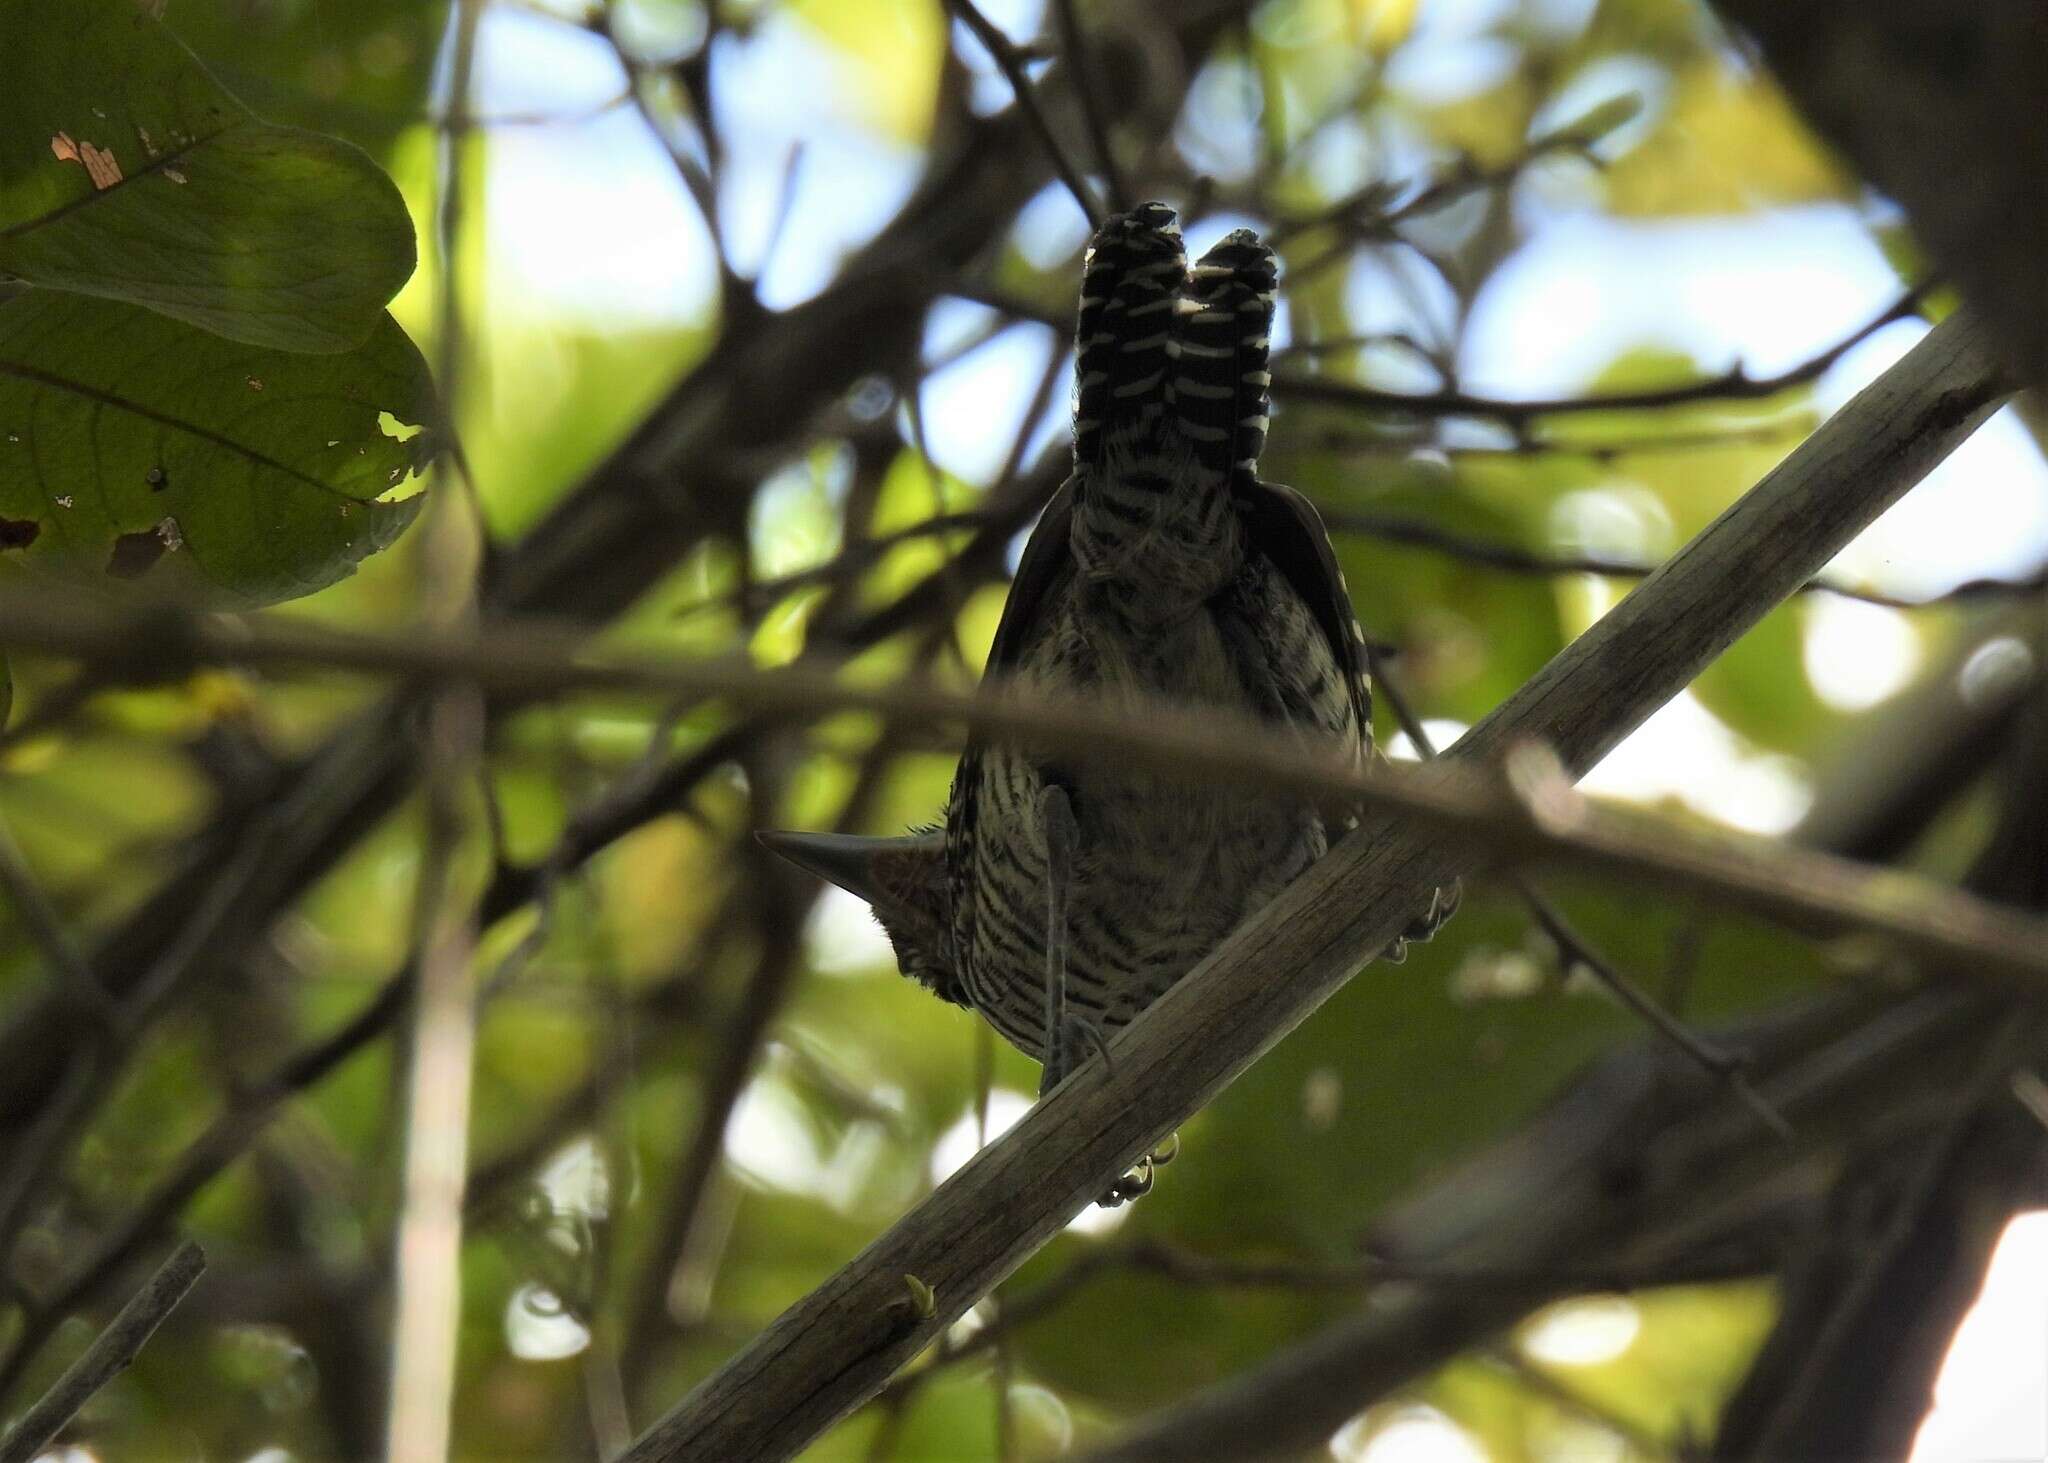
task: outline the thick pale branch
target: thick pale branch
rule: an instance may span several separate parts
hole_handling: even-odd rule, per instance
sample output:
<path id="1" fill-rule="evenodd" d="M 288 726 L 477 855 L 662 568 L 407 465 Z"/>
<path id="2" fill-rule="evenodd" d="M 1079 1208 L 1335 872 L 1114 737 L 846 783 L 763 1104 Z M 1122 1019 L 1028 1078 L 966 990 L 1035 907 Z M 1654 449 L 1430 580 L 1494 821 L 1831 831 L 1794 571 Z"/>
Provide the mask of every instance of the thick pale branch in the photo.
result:
<path id="1" fill-rule="evenodd" d="M 1113 1072 L 1091 1062 L 824 1285 L 789 1310 L 646 1433 L 625 1456 L 634 1463 L 691 1458 L 787 1458 L 857 1404 L 1050 1237 L 1122 1170 L 1278 1041 L 1399 932 L 1432 888 L 1484 861 L 1471 843 L 1407 831 L 1378 820 L 1322 860 L 1116 1038 Z M 1526 737 L 1549 741 L 1572 773 L 1583 772 L 1919 480 L 1990 413 L 2001 393 L 1977 328 L 1962 317 L 1946 322 L 1465 739 L 1452 755 L 1495 757 Z"/>

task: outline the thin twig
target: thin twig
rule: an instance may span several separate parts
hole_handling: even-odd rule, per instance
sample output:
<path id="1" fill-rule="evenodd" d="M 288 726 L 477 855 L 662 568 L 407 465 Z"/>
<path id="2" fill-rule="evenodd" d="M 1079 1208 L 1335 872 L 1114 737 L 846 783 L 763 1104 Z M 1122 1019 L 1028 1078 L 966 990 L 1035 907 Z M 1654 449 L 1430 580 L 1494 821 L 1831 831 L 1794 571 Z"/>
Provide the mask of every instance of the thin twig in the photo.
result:
<path id="1" fill-rule="evenodd" d="M 1626 458 L 1781 444 L 1788 447 L 1811 431 L 1811 421 L 1785 415 L 1757 424 L 1599 439 L 1552 435 L 1540 436 L 1525 428 L 1515 432 L 1511 441 L 1502 445 L 1455 445 L 1409 432 L 1364 434 L 1350 430 L 1313 427 L 1295 434 L 1290 443 L 1295 453 L 1328 452 L 1356 456 L 1415 458 L 1419 453 L 1437 454 L 1447 462 L 1515 460 L 1541 456 L 1608 463 Z M 1315 353 L 1307 347 L 1290 347 L 1288 352 Z"/>
<path id="2" fill-rule="evenodd" d="M 1744 1061 L 1700 1038 L 1604 956 L 1572 926 L 1563 913 L 1523 874 L 1510 874 L 1508 882 L 1559 950 L 1564 968 L 1582 967 L 1604 988 L 1659 1035 L 1708 1072 L 1724 1082 L 1769 1130 L 1788 1142 L 1795 1136 L 1787 1120 L 1757 1094 L 1744 1076 Z M 1433 760 L 1438 754 L 1424 725 L 1384 663 L 1375 661 L 1372 678 L 1423 761 Z"/>
<path id="3" fill-rule="evenodd" d="M 670 1200 L 653 1226 L 648 1275 L 641 1281 L 640 1300 L 626 1328 L 621 1361 L 629 1384 L 636 1383 L 650 1366 L 666 1312 L 670 1276 L 690 1251 L 722 1158 L 727 1127 L 761 1050 L 802 966 L 802 915 L 816 889 L 812 884 L 797 895 L 779 870 L 761 870 L 751 900 L 751 921 L 760 931 L 759 953 L 735 1015 L 725 1030 L 716 1063 L 704 1080 L 695 1130 L 671 1185 Z M 887 735 L 870 748 L 839 814 L 842 832 L 861 826 L 882 788 L 896 745 Z M 757 778 L 753 787 L 758 809 L 773 806 L 772 791 Z"/>
<path id="4" fill-rule="evenodd" d="M 1764 400 L 1813 381 L 1857 345 L 1884 327 L 1915 312 L 1934 284 L 1930 281 L 1916 286 L 1854 332 L 1809 359 L 1779 373 L 1758 378 L 1739 365 L 1719 375 L 1687 384 L 1585 397 L 1509 400 L 1450 390 L 1427 393 L 1400 393 L 1298 372 L 1275 372 L 1272 388 L 1276 398 L 1419 415 L 1484 416 L 1518 424 L 1540 417 L 1588 412 L 1660 409 L 1714 401 Z"/>
<path id="5" fill-rule="evenodd" d="M 0 1463 L 30 1463 L 95 1394 L 131 1364 L 161 1323 L 191 1289 L 207 1265 L 200 1245 L 187 1241 L 171 1255 L 43 1397 L 29 1409 L 0 1442 Z"/>
<path id="6" fill-rule="evenodd" d="M 983 46 L 1011 86 L 1018 105 L 1061 180 L 1079 206 L 1091 229 L 1100 223 L 1101 215 L 1086 183 L 1054 135 L 1039 102 L 1035 87 L 1025 72 L 1023 59 L 1009 39 L 969 0 L 945 0 L 949 7 Z"/>
<path id="7" fill-rule="evenodd" d="M 1635 1264 L 1559 1264 L 1516 1268 L 1407 1261 L 1377 1257 L 1335 1263 L 1293 1259 L 1249 1261 L 1209 1256 L 1151 1235 L 1089 1248 L 1050 1277 L 1019 1295 L 1002 1294 L 999 1312 L 956 1341 L 950 1332 L 933 1350 L 928 1366 L 899 1374 L 876 1396 L 876 1404 L 888 1404 L 924 1385 L 938 1371 L 1002 1346 L 1011 1334 L 1054 1313 L 1105 1270 L 1124 1270 L 1202 1288 L 1295 1291 L 1322 1296 L 1396 1284 L 1466 1294 L 1545 1287 L 1580 1293 L 1623 1293 L 1672 1285 L 1705 1284 L 1766 1274 L 1772 1258 L 1760 1249 L 1696 1260 L 1680 1258 Z"/>
<path id="8" fill-rule="evenodd" d="M 1486 1349 L 1485 1356 L 1511 1373 L 1522 1386 L 1536 1396 L 1578 1416 L 1625 1442 L 1632 1453 L 1648 1459 L 1670 1455 L 1670 1442 L 1583 1393 L 1549 1369 L 1534 1362 L 1510 1345 L 1497 1345 Z"/>
<path id="9" fill-rule="evenodd" d="M 0 886 L 4 886 L 30 936 L 63 991 L 109 1027 L 119 1026 L 119 1006 L 63 927 L 63 922 L 27 863 L 5 822 L 0 820 Z"/>
<path id="10" fill-rule="evenodd" d="M 246 832 L 246 842 L 203 892 L 198 908 L 188 912 L 169 943 L 135 982 L 114 1013 L 115 1019 L 94 1032 L 92 1042 L 72 1048 L 63 1076 L 39 1107 L 0 1180 L 0 1256 L 10 1252 L 37 1197 L 45 1193 L 97 1104 L 111 1087 L 152 1016 L 181 988 L 246 893 L 270 851 L 273 835 L 283 826 L 276 818 L 261 816 Z M 0 1385 L 0 1399 L 5 1396 L 15 1374 L 11 1357 Z M 17 1354 L 28 1344 L 26 1335 L 16 1341 Z"/>
<path id="11" fill-rule="evenodd" d="M 1595 555 L 1550 554 L 1459 534 L 1418 519 L 1367 512 L 1333 510 L 1323 514 L 1326 528 L 1334 535 L 1352 534 L 1430 550 L 1507 572 L 1549 576 L 1587 575 L 1641 579 L 1655 572 L 1657 565 L 1621 562 Z M 1938 595 L 1915 599 L 1821 580 L 1814 580 L 1797 591 L 1802 594 L 1820 593 L 1897 610 L 1915 610 L 1933 606 L 2031 594 L 2048 587 L 2048 567 L 2021 579 L 1982 578 L 1970 580 Z"/>
<path id="12" fill-rule="evenodd" d="M 1658 410 L 1723 401 L 1763 401 L 1816 379 L 1856 346 L 1887 325 L 1914 314 L 1939 281 L 1930 280 L 1914 286 L 1884 311 L 1811 357 L 1771 376 L 1753 376 L 1741 365 L 1699 381 L 1591 396 L 1515 399 L 1484 396 L 1457 390 L 1398 392 L 1302 371 L 1275 370 L 1271 389 L 1276 400 L 1320 403 L 1421 417 L 1470 416 L 1493 418 L 1519 428 L 1538 418 L 1601 412 Z M 957 280 L 946 292 L 1071 335 L 1075 323 L 1070 317 L 991 286 Z M 1574 450 L 1569 443 L 1542 443 L 1538 449 Z M 1283 278 L 1298 280 L 1301 272 L 1291 269 Z"/>
<path id="13" fill-rule="evenodd" d="M 1114 156 L 1097 90 L 1098 77 L 1079 23 L 1074 0 L 1055 0 L 1054 12 L 1060 29 L 1062 51 L 1073 74 L 1083 119 L 1102 175 L 1110 210 L 1121 211 L 1129 207 L 1129 199 Z"/>
<path id="14" fill-rule="evenodd" d="M 612 49 L 627 77 L 627 97 L 669 157 L 677 176 L 696 207 L 710 237 L 721 280 L 722 293 L 734 299 L 745 286 L 733 268 L 725 240 L 716 169 L 720 152 L 709 107 L 700 108 L 699 125 L 712 165 L 709 169 L 674 138 L 667 120 L 658 113 L 646 89 L 649 76 L 655 70 L 629 54 L 613 28 L 610 6 L 597 6 L 585 20 L 586 27 L 604 40 Z M 688 87 L 688 79 L 682 74 L 689 62 L 676 66 L 678 83 Z M 707 55 L 714 37 L 708 34 L 698 55 Z M 712 27 L 719 23 L 716 5 L 708 8 Z"/>
<path id="15" fill-rule="evenodd" d="M 1564 798 L 1534 764 L 1523 765 L 1524 792 L 1506 793 L 1495 778 L 1463 768 L 1360 770 L 1348 760 L 1275 744 L 1252 723 L 1219 713 L 1197 717 L 1178 704 L 1113 712 L 1092 703 L 998 687 L 972 696 L 920 682 L 860 686 L 806 663 L 770 670 L 732 659 L 697 661 L 622 653 L 602 659 L 542 628 L 518 628 L 387 636 L 345 631 L 290 617 L 253 616 L 227 623 L 170 609 L 123 609 L 44 593 L 31 597 L 0 595 L 0 642 L 118 661 L 138 654 L 255 665 L 310 664 L 459 680 L 529 696 L 608 688 L 723 699 L 763 714 L 809 718 L 835 709 L 868 711 L 925 731 L 947 723 L 1061 752 L 1083 762 L 1201 773 L 1317 797 L 1341 795 L 1451 831 L 1480 832 L 1493 859 L 1551 861 L 1707 893 L 1768 915 L 1814 926 L 1870 929 L 1940 962 L 1941 972 L 2007 987 L 2048 978 L 2048 939 L 2038 921 L 1904 872 L 1872 869 L 1733 832 L 1703 833 L 1677 821 Z"/>

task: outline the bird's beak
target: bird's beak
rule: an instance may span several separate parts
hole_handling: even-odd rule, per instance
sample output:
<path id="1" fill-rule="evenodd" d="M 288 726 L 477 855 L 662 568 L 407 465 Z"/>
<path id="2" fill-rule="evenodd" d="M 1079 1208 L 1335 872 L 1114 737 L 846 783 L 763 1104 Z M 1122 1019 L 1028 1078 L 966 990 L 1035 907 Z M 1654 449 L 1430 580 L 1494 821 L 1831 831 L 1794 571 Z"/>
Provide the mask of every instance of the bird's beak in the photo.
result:
<path id="1" fill-rule="evenodd" d="M 765 848 L 805 870 L 875 905 L 885 898 L 876 875 L 877 858 L 899 848 L 902 839 L 764 829 L 756 831 L 756 838 Z"/>

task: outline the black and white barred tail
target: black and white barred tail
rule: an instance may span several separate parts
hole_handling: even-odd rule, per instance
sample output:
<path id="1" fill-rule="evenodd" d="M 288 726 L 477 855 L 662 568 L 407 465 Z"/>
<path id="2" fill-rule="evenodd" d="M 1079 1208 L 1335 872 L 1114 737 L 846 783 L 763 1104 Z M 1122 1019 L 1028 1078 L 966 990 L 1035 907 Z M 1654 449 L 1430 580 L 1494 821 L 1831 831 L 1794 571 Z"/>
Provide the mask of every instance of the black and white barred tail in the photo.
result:
<path id="1" fill-rule="evenodd" d="M 1274 252 L 1248 230 L 1238 230 L 1215 245 L 1189 270 L 1187 287 L 1177 306 L 1177 332 L 1168 349 L 1174 360 L 1167 381 L 1167 401 L 1199 462 L 1221 476 L 1252 475 L 1264 445 L 1268 423 L 1270 335 L 1277 275 Z"/>
<path id="2" fill-rule="evenodd" d="M 1074 456 L 1077 467 L 1099 465 L 1104 441 L 1112 434 L 1136 428 L 1160 412 L 1175 325 L 1175 305 L 1186 276 L 1185 252 L 1174 211 L 1160 203 L 1145 203 L 1127 213 L 1111 216 L 1096 232 L 1085 256 L 1077 328 L 1076 394 L 1073 427 Z"/>

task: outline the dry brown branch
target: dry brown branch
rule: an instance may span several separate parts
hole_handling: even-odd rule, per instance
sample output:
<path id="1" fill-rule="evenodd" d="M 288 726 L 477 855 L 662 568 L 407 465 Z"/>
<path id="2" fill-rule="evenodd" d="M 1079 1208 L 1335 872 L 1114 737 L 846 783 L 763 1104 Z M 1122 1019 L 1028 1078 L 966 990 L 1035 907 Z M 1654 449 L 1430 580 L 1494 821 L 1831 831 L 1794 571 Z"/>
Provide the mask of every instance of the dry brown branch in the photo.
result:
<path id="1" fill-rule="evenodd" d="M 1046 1240 L 1121 1171 L 1267 1050 L 1398 933 L 1431 889 L 1484 860 L 1469 842 L 1409 831 L 1377 818 L 1311 869 L 1115 1039 L 1113 1072 L 1089 1063 L 817 1291 L 793 1307 L 640 1438 L 626 1456 L 633 1463 L 689 1458 L 787 1458 L 862 1400 Z M 1551 742 L 1571 772 L 1583 772 L 1914 484 L 1988 415 L 2002 394 L 1980 332 L 1964 317 L 1946 322 L 1466 738 L 1453 755 L 1486 759 L 1533 735 Z"/>
<path id="2" fill-rule="evenodd" d="M 1272 387 L 1275 398 L 1417 415 L 1481 416 L 1519 425 L 1536 418 L 1586 412 L 1661 409 L 1704 402 L 1765 400 L 1814 380 L 1859 343 L 1888 324 L 1917 312 L 1930 286 L 1923 284 L 1908 291 L 1898 301 L 1838 342 L 1783 372 L 1758 378 L 1739 365 L 1719 375 L 1692 383 L 1595 396 L 1514 400 L 1481 396 L 1453 389 L 1424 393 L 1392 392 L 1344 380 L 1293 372 L 1275 372 Z"/>
<path id="3" fill-rule="evenodd" d="M 1087 184 L 1053 132 L 1038 99 L 1036 90 L 1024 70 L 1024 58 L 1015 45 L 969 0 L 946 0 L 947 6 L 982 45 L 1010 85 L 1018 105 L 1054 167 L 1056 174 L 1075 200 L 1092 229 L 1100 220 L 1100 213 Z"/>
<path id="4" fill-rule="evenodd" d="M 0 643 L 59 653 L 119 658 L 151 634 L 173 636 L 179 656 L 193 664 L 310 665 L 478 683 L 529 697 L 602 689 L 717 698 L 756 713 L 806 719 L 829 710 L 870 711 L 900 725 L 927 727 L 950 722 L 1059 752 L 1075 761 L 1184 771 L 1321 797 L 1335 792 L 1404 817 L 1442 836 L 1479 840 L 1472 868 L 1551 861 L 1623 878 L 1654 880 L 1804 926 L 1877 932 L 1911 952 L 1947 961 L 1958 976 L 2022 985 L 2048 979 L 2048 925 L 1914 876 L 1782 847 L 1760 837 L 1700 830 L 1669 819 L 1595 805 L 1577 797 L 1552 760 L 1529 748 L 1514 759 L 1509 781 L 1475 768 L 1518 749 L 1484 727 L 1514 723 L 1522 693 L 1453 750 L 1459 765 L 1367 770 L 1271 742 L 1257 723 L 1193 716 L 1172 705 L 1121 710 L 1000 691 L 974 697 L 912 681 L 865 688 L 805 666 L 763 672 L 746 662 L 583 655 L 576 641 L 521 627 L 399 638 L 335 630 L 288 618 L 252 617 L 238 622 L 180 617 L 175 610 L 117 611 L 86 603 L 0 596 Z M 1607 722 L 1580 714 L 1551 730 L 1568 767 L 1580 772 L 1607 749 Z"/>

